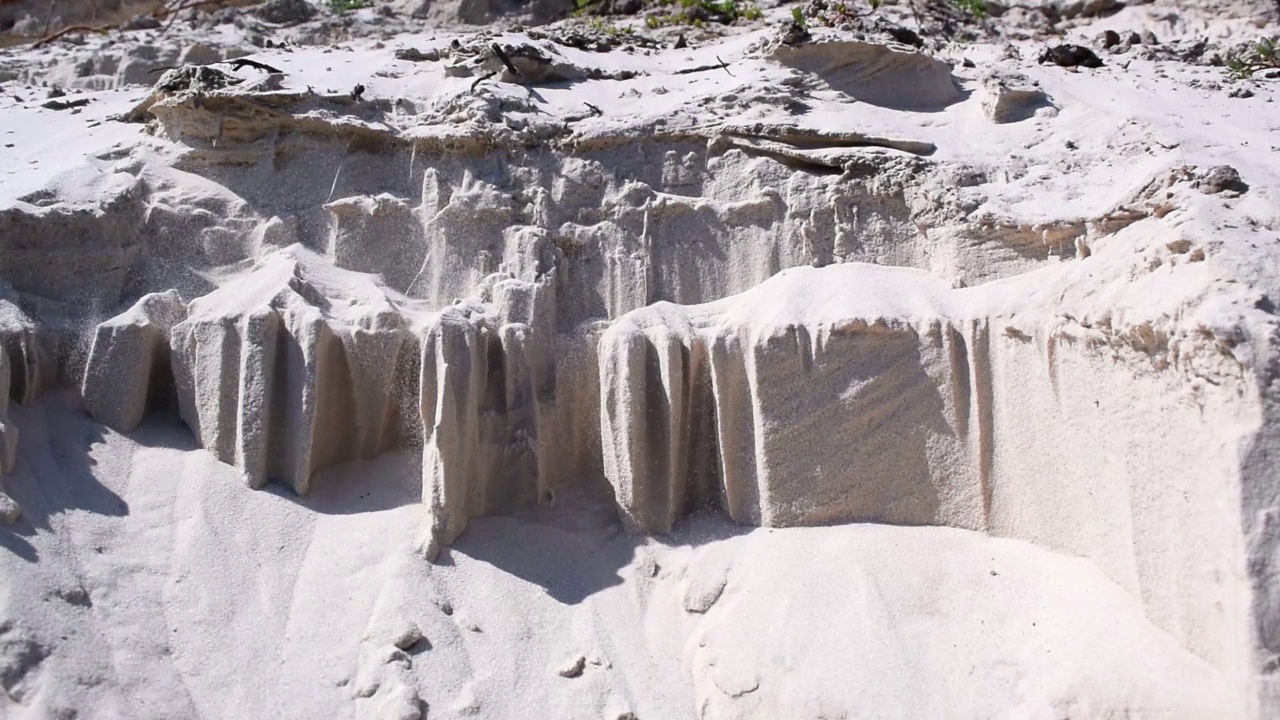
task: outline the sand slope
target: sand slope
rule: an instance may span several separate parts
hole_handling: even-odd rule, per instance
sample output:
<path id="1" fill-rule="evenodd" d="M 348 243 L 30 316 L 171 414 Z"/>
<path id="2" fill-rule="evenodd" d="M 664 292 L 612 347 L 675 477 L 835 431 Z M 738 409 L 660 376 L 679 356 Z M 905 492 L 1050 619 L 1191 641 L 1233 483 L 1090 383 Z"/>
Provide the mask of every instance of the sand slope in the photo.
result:
<path id="1" fill-rule="evenodd" d="M 530 519 L 479 519 L 438 565 L 425 565 L 411 550 L 418 529 L 413 462 L 394 455 L 321 473 L 314 493 L 304 501 L 245 488 L 230 469 L 195 448 L 175 418 L 151 420 L 129 438 L 98 428 L 63 394 L 17 416 L 33 442 L 8 484 L 35 530 L 6 536 L 5 573 L 25 580 L 6 587 L 4 649 L 9 718 L 49 717 L 69 708 L 93 708 L 98 717 L 381 717 L 411 691 L 433 717 L 514 717 L 530 712 L 570 718 L 614 717 L 631 710 L 639 717 L 1055 717 L 1062 709 L 1097 718 L 1127 709 L 1133 717 L 1219 717 L 1235 704 L 1220 673 L 1145 620 L 1138 601 L 1087 562 L 962 530 L 865 525 L 779 530 L 736 528 L 719 519 L 698 519 L 662 541 L 626 537 L 605 508 L 586 504 Z M 394 643 L 412 628 L 425 637 L 398 653 Z M 585 657 L 581 677 L 563 678 L 557 672 Z M 89 467 L 70 466 L 73 457 L 92 458 Z"/>

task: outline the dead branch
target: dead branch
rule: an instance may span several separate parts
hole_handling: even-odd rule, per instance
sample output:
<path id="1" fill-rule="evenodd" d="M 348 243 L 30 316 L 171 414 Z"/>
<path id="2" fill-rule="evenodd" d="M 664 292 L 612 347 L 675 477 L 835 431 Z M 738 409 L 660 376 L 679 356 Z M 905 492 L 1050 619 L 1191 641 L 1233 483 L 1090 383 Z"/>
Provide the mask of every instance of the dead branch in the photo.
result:
<path id="1" fill-rule="evenodd" d="M 165 34 L 177 20 L 181 12 L 206 6 L 215 5 L 223 5 L 226 0 L 174 0 L 152 16 L 157 19 L 170 18 L 160 34 Z"/>
<path id="2" fill-rule="evenodd" d="M 51 0 L 43 29 L 41 33 L 42 36 L 48 36 L 49 34 L 53 16 L 56 11 L 58 0 Z"/>
<path id="3" fill-rule="evenodd" d="M 492 71 L 477 78 L 472 84 L 469 91 L 473 94 L 480 83 L 496 75 L 498 71 Z"/>
<path id="4" fill-rule="evenodd" d="M 238 58 L 230 60 L 219 61 L 224 64 L 229 64 L 233 66 L 233 70 L 239 70 L 245 67 L 248 67 L 272 74 L 283 74 L 282 70 L 266 64 L 246 58 Z"/>
<path id="5" fill-rule="evenodd" d="M 70 34 L 99 33 L 104 33 L 111 30 L 117 29 L 118 25 L 105 25 L 96 27 L 83 25 L 71 25 L 44 37 L 36 41 L 32 46 L 33 49 L 38 48 L 63 37 Z"/>
<path id="6" fill-rule="evenodd" d="M 503 49 L 495 42 L 491 47 L 495 54 L 498 58 L 514 76 L 519 77 L 521 74 L 514 65 Z"/>
<path id="7" fill-rule="evenodd" d="M 727 63 L 718 56 L 715 57 L 720 63 L 713 65 L 707 65 L 677 70 L 672 74 L 690 74 L 718 69 L 724 69 L 730 76 L 734 76 L 728 69 Z"/>

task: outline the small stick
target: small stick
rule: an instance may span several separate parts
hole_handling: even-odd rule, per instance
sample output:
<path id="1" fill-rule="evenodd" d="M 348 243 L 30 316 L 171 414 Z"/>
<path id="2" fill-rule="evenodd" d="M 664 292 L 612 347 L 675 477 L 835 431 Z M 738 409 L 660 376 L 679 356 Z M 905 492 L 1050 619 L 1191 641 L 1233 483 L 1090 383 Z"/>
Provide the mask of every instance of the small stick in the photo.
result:
<path id="1" fill-rule="evenodd" d="M 175 0 L 173 7 L 165 6 L 164 15 L 169 17 L 169 21 L 161 31 L 160 35 L 166 34 L 178 18 L 179 13 L 185 8 L 185 4 L 184 0 Z"/>
<path id="2" fill-rule="evenodd" d="M 215 64 L 231 64 L 234 70 L 239 70 L 245 67 L 249 67 L 260 70 L 264 72 L 278 74 L 284 74 L 284 71 L 259 62 L 243 58 L 238 58 L 233 60 L 221 61 L 205 64 L 192 64 L 187 66 L 194 67 L 206 67 Z M 164 66 L 148 70 L 147 74 L 154 74 L 186 66 Z"/>
<path id="3" fill-rule="evenodd" d="M 474 81 L 471 86 L 470 92 L 474 94 L 477 86 L 482 82 L 496 75 L 498 71 L 493 71 L 481 76 Z"/>
<path id="4" fill-rule="evenodd" d="M 42 32 L 42 36 L 47 36 L 49 33 L 49 29 L 51 25 L 53 15 L 56 10 L 58 4 L 58 0 L 52 0 L 49 7 L 49 11 L 46 16 L 46 21 Z"/>
<path id="5" fill-rule="evenodd" d="M 159 35 L 162 36 L 166 35 L 178 18 L 178 14 L 175 12 L 170 16 L 168 21 L 165 25 L 160 31 Z"/>
<path id="6" fill-rule="evenodd" d="M 226 0 L 196 0 L 187 4 L 177 3 L 172 9 L 166 8 L 162 8 L 152 15 L 157 19 L 161 19 L 168 16 L 172 13 L 187 9 L 193 9 L 204 6 L 213 5 L 222 5 Z"/>
<path id="7" fill-rule="evenodd" d="M 494 52 L 499 59 L 513 75 L 520 77 L 521 74 L 513 64 L 507 55 L 497 43 L 494 43 L 491 47 Z"/>
<path id="8" fill-rule="evenodd" d="M 66 35 L 76 33 L 103 33 L 110 30 L 116 29 L 117 25 L 106 25 L 95 27 L 83 25 L 73 25 L 64 28 L 50 35 L 44 37 L 37 41 L 31 46 L 33 49 L 41 47 Z"/>
<path id="9" fill-rule="evenodd" d="M 183 11 L 210 5 L 222 5 L 225 0 L 175 0 L 171 8 L 167 6 L 153 16 L 159 19 L 169 16 L 170 20 L 162 30 L 161 35 L 166 34 L 178 18 L 178 14 Z"/>
<path id="10" fill-rule="evenodd" d="M 326 203 L 332 200 L 332 198 L 335 192 L 342 168 L 344 163 L 340 163 L 339 167 L 338 167 L 334 177 L 330 192 L 327 199 L 326 198 Z"/>
<path id="11" fill-rule="evenodd" d="M 583 104 L 596 114 L 595 115 L 599 116 L 603 115 L 603 114 L 600 108 L 590 103 L 584 101 Z"/>
<path id="12" fill-rule="evenodd" d="M 225 64 L 231 64 L 234 70 L 239 70 L 245 67 L 253 68 L 265 72 L 273 74 L 283 74 L 282 70 L 260 62 L 245 58 L 239 58 L 231 60 L 220 61 Z"/>
<path id="13" fill-rule="evenodd" d="M 674 74 L 689 74 L 718 69 L 724 69 L 730 76 L 734 75 L 727 69 L 727 64 L 717 55 L 717 60 L 721 61 L 716 65 L 709 65 L 693 67 L 674 71 Z"/>

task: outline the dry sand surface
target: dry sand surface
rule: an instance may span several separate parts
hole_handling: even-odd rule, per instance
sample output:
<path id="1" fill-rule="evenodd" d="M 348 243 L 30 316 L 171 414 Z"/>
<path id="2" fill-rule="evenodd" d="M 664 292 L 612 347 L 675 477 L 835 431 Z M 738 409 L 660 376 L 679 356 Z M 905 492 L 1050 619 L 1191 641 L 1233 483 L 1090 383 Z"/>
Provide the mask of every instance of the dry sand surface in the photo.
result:
<path id="1" fill-rule="evenodd" d="M 737 4 L 738 20 L 717 22 L 724 5 L 603 1 L 575 15 L 551 0 L 373 0 L 369 2 L 0 1 L 0 387 L 0 718 L 561 718 L 647 720 L 758 718 L 1260 719 L 1280 717 L 1280 61 L 1242 77 L 1227 66 L 1280 32 L 1280 5 L 1264 0 L 988 0 L 979 19 L 941 0 Z"/>

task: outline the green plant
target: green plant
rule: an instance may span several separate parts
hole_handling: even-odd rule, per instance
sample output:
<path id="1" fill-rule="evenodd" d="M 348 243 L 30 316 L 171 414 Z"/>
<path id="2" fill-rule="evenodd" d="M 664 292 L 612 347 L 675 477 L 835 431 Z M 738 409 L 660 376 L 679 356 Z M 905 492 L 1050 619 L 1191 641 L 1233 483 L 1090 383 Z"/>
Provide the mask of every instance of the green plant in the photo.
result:
<path id="1" fill-rule="evenodd" d="M 594 7 L 600 4 L 598 0 L 572 0 L 572 8 L 569 13 L 570 17 L 579 17 L 590 14 Z"/>
<path id="2" fill-rule="evenodd" d="M 812 25 L 820 26 L 839 27 L 874 13 L 880 7 L 880 0 L 868 0 L 869 10 L 861 7 L 861 0 L 856 4 L 850 0 L 814 0 L 809 3 L 806 13 L 797 8 L 793 9 L 791 22 L 802 29 L 807 29 Z"/>
<path id="3" fill-rule="evenodd" d="M 1256 72 L 1260 70 L 1280 69 L 1280 59 L 1277 55 L 1277 44 L 1280 43 L 1280 39 L 1263 37 L 1244 55 L 1235 55 L 1226 59 L 1226 67 L 1231 74 L 1241 78 L 1250 77 Z"/>
<path id="4" fill-rule="evenodd" d="M 372 4 L 367 0 L 327 0 L 328 9 L 336 13 L 343 13 L 368 7 Z"/>
<path id="5" fill-rule="evenodd" d="M 613 36 L 631 35 L 635 31 L 630 27 L 620 27 L 614 24 L 606 22 L 598 17 L 593 17 L 587 21 L 586 26 L 591 29 L 597 31 Z"/>
<path id="6" fill-rule="evenodd" d="M 985 18 L 987 14 L 987 10 L 985 0 L 950 0 L 951 4 L 958 9 L 977 19 Z"/>
<path id="7" fill-rule="evenodd" d="M 646 24 L 651 30 L 666 25 L 685 25 L 699 27 L 706 23 L 731 24 L 739 19 L 750 21 L 760 21 L 763 17 L 763 12 L 755 2 L 748 0 L 657 0 L 656 5 L 679 8 L 665 14 L 650 15 L 646 17 Z"/>

